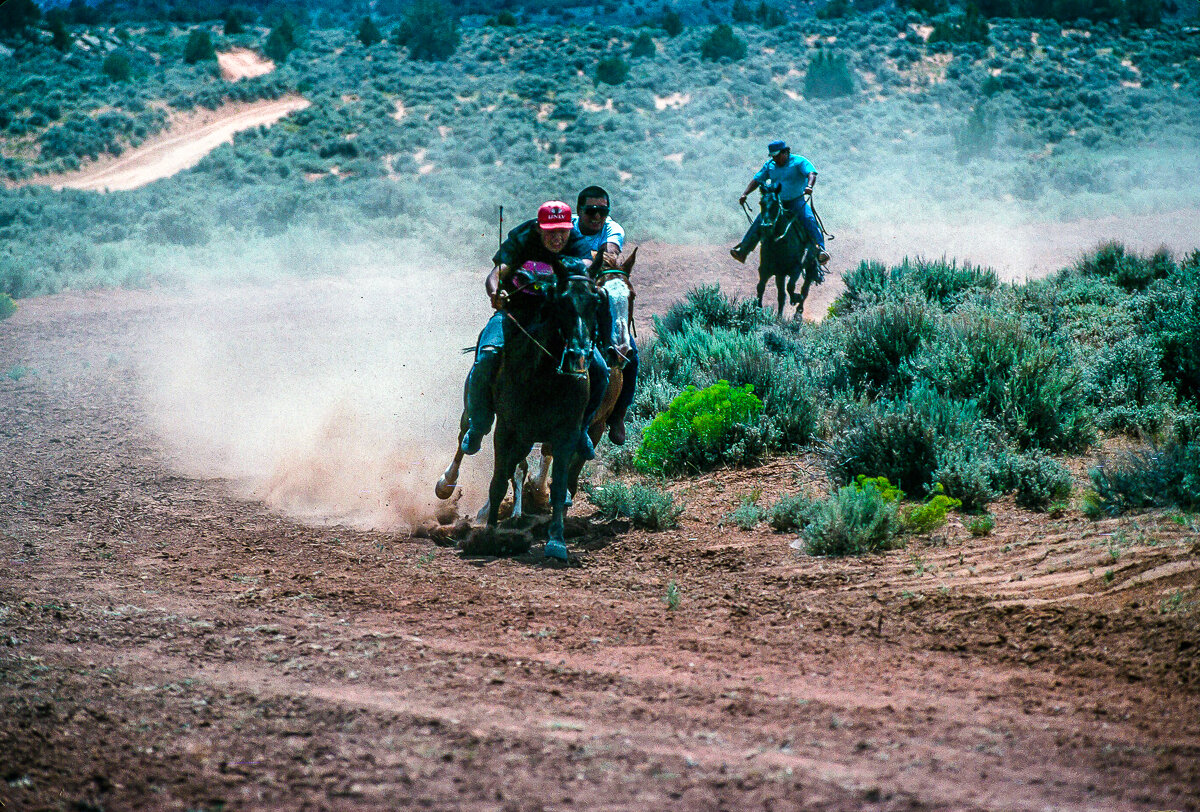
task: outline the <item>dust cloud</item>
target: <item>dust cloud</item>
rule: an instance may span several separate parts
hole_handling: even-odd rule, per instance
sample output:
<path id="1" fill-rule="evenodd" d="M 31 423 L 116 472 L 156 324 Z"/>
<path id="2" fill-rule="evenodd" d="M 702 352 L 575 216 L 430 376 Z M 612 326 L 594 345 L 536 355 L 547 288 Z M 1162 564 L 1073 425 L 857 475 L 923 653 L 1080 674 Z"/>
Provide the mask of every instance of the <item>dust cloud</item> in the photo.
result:
<path id="1" fill-rule="evenodd" d="M 172 313 L 144 352 L 141 374 L 146 412 L 174 466 L 185 476 L 232 479 L 240 494 L 304 522 L 405 531 L 440 513 L 444 520 L 455 506 L 436 501 L 432 487 L 452 457 L 456 443 L 463 382 L 471 360 L 461 350 L 473 344 L 487 314 L 479 271 L 454 272 L 438 267 L 357 270 L 337 277 L 250 287 L 192 289 L 183 294 L 181 318 Z M 483 502 L 491 454 L 486 450 L 464 463 L 461 483 L 467 502 Z"/>

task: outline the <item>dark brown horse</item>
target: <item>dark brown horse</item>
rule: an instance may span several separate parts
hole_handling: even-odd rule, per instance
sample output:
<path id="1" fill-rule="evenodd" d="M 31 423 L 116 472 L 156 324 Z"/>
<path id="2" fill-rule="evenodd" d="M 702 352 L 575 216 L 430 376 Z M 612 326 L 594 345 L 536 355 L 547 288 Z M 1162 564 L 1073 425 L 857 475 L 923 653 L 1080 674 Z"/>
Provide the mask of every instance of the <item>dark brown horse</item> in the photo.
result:
<path id="1" fill-rule="evenodd" d="M 812 284 L 824 281 L 824 270 L 818 260 L 818 249 L 807 232 L 801 219 L 782 205 L 776 191 L 764 185 L 761 201 L 761 248 L 757 294 L 759 305 L 763 307 L 763 298 L 768 280 L 774 277 L 777 290 L 777 315 L 782 317 L 786 301 L 797 306 L 795 317 L 802 316 L 804 303 Z M 795 287 L 802 274 L 804 279 L 801 291 L 797 293 Z M 785 284 L 787 296 L 785 300 Z"/>

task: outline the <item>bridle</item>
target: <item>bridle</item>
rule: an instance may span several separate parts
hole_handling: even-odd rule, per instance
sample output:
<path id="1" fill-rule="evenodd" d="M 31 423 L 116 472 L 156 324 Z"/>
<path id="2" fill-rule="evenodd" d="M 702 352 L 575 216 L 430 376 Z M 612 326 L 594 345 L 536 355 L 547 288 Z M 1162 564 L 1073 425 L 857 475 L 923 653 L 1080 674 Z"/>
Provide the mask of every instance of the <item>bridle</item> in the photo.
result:
<path id="1" fill-rule="evenodd" d="M 605 283 L 611 278 L 618 278 L 625 284 L 629 292 L 629 304 L 628 325 L 632 336 L 636 338 L 637 336 L 634 318 L 634 304 L 636 296 L 636 292 L 629 278 L 628 272 L 618 268 L 605 270 L 596 277 L 596 284 L 597 288 L 602 288 Z"/>

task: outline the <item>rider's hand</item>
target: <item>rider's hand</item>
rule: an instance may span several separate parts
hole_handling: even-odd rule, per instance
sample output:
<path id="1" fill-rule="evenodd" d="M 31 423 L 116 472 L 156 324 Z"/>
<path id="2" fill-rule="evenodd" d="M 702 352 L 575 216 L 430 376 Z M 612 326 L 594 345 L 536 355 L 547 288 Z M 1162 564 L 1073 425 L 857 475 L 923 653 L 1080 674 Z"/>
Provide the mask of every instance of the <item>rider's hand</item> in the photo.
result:
<path id="1" fill-rule="evenodd" d="M 605 252 L 604 254 L 603 267 L 604 270 L 610 270 L 619 269 L 621 257 L 619 253 Z"/>
<path id="2" fill-rule="evenodd" d="M 503 309 L 508 304 L 508 293 L 502 289 L 492 296 L 491 301 L 493 308 L 497 310 Z"/>
<path id="3" fill-rule="evenodd" d="M 745 205 L 747 200 L 747 196 L 746 194 L 742 194 L 739 198 L 739 205 Z"/>
<path id="4" fill-rule="evenodd" d="M 813 186 L 810 185 L 805 187 L 804 192 L 805 195 L 811 195 L 813 191 Z"/>

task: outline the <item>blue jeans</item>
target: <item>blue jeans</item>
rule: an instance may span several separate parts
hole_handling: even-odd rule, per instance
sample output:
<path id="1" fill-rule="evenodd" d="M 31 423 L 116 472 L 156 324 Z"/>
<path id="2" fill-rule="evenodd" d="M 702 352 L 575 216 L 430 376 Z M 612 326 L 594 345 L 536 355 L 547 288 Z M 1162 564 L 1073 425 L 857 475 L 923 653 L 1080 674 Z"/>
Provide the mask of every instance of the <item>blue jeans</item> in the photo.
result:
<path id="1" fill-rule="evenodd" d="M 781 201 L 782 206 L 800 218 L 812 240 L 821 250 L 825 249 L 824 235 L 817 221 L 810 204 L 803 196 L 786 201 Z M 757 246 L 759 241 L 762 216 L 761 212 L 754 220 L 737 247 L 740 253 L 747 255 Z"/>

